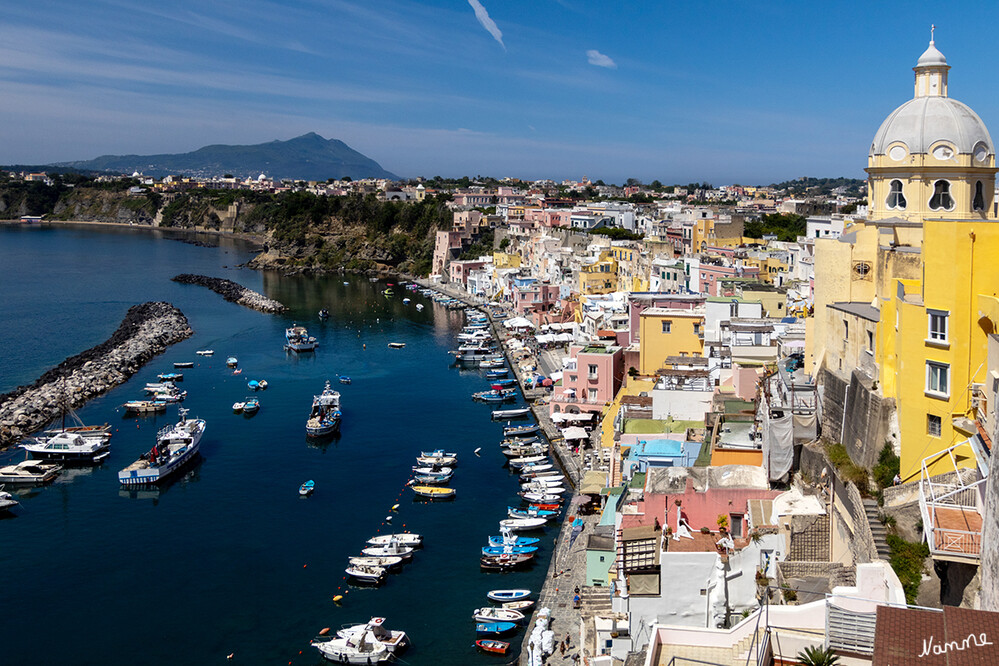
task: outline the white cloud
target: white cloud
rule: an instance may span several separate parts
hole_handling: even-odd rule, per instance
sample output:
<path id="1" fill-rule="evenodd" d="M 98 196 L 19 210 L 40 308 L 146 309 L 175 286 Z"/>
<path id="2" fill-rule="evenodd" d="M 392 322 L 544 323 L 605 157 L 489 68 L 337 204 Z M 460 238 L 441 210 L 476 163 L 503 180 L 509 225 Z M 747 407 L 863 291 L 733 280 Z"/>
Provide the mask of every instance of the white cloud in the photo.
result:
<path id="1" fill-rule="evenodd" d="M 477 19 L 484 29 L 491 34 L 494 39 L 506 50 L 502 37 L 502 33 L 496 24 L 489 15 L 485 7 L 477 0 L 467 0 L 474 10 Z"/>
<path id="2" fill-rule="evenodd" d="M 594 49 L 591 49 L 586 52 L 589 64 L 601 67 L 614 69 L 618 68 L 616 64 L 609 56 L 605 55 Z"/>

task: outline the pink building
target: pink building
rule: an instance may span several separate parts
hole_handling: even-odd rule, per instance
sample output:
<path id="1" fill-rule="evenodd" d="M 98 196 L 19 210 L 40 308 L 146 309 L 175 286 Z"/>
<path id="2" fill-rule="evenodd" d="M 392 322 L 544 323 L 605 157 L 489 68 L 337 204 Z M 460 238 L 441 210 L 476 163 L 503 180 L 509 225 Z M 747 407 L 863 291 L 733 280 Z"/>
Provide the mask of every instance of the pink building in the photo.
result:
<path id="1" fill-rule="evenodd" d="M 759 268 L 754 266 L 739 267 L 735 266 L 723 266 L 701 263 L 696 269 L 699 273 L 700 292 L 714 297 L 719 295 L 718 289 L 720 280 L 737 277 L 754 279 L 759 277 Z"/>
<path id="2" fill-rule="evenodd" d="M 535 283 L 530 285 L 515 287 L 513 291 L 513 300 L 514 308 L 518 315 L 529 316 L 533 313 L 549 312 L 558 302 L 560 290 L 558 286 L 544 283 Z"/>
<path id="3" fill-rule="evenodd" d="M 595 343 L 585 346 L 572 344 L 567 366 L 563 369 L 562 386 L 556 386 L 550 404 L 550 413 L 566 412 L 573 413 L 588 412 L 601 413 L 605 405 L 612 402 L 623 380 L 623 358 L 622 347 Z"/>
<path id="4" fill-rule="evenodd" d="M 449 269 L 449 276 L 450 282 L 459 284 L 463 287 L 467 287 L 468 279 L 469 274 L 473 271 L 483 268 L 487 262 L 479 260 L 464 260 L 460 261 L 451 261 Z"/>
<path id="5" fill-rule="evenodd" d="M 447 261 L 451 256 L 457 256 L 461 251 L 463 247 L 463 243 L 469 241 L 470 237 L 467 233 L 460 231 L 438 231 L 436 235 L 432 269 L 433 274 L 443 275 L 446 267 Z"/>

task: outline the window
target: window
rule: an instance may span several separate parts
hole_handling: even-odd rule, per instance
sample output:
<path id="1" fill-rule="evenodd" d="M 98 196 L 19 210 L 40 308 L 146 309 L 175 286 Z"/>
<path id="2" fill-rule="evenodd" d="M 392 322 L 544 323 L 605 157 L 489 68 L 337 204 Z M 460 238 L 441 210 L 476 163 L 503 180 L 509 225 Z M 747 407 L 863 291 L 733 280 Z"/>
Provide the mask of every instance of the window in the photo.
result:
<path id="1" fill-rule="evenodd" d="M 874 342 L 874 335 L 873 331 L 867 330 L 867 350 L 873 352 Z"/>
<path id="2" fill-rule="evenodd" d="M 976 181 L 975 190 L 975 194 L 973 200 L 973 211 L 984 211 L 985 205 L 982 181 Z"/>
<path id="3" fill-rule="evenodd" d="M 930 394 L 942 397 L 949 397 L 949 365 L 931 361 L 926 361 L 926 392 Z"/>
<path id="4" fill-rule="evenodd" d="M 598 366 L 595 364 L 588 364 L 588 379 L 596 379 L 598 372 Z"/>
<path id="5" fill-rule="evenodd" d="M 890 181 L 890 190 L 887 197 L 886 203 L 886 207 L 890 209 L 895 209 L 904 210 L 906 207 L 906 200 L 902 192 L 903 186 L 902 182 L 898 179 Z"/>
<path id="6" fill-rule="evenodd" d="M 672 333 L 671 332 L 671 321 L 662 321 L 662 332 L 666 334 Z"/>
<path id="7" fill-rule="evenodd" d="M 942 418 L 939 416 L 928 414 L 927 417 L 927 432 L 930 436 L 939 437 L 941 436 L 942 426 Z"/>
<path id="8" fill-rule="evenodd" d="M 948 311 L 928 310 L 928 340 L 940 343 L 947 343 L 948 339 Z"/>
<path id="9" fill-rule="evenodd" d="M 844 338 L 847 339 L 849 338 L 849 324 L 848 320 L 843 319 L 844 329 Z"/>
<path id="10" fill-rule="evenodd" d="M 732 538 L 739 538 L 743 537 L 743 514 L 730 514 L 730 523 L 731 527 L 730 531 Z"/>
<path id="11" fill-rule="evenodd" d="M 949 181 L 943 180 L 939 180 L 934 183 L 934 193 L 930 200 L 929 205 L 930 209 L 935 210 L 953 210 L 954 206 L 954 201 L 950 193 L 950 185 Z"/>
<path id="12" fill-rule="evenodd" d="M 693 330 L 695 334 L 699 334 L 700 332 L 700 323 L 695 322 L 694 324 L 693 322 Z"/>

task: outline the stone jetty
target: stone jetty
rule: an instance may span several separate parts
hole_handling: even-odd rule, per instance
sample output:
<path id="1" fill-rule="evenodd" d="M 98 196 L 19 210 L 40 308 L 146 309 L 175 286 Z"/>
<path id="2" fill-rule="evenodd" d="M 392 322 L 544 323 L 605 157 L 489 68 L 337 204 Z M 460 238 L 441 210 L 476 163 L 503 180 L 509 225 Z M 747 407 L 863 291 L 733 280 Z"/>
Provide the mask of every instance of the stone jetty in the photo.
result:
<path id="1" fill-rule="evenodd" d="M 193 284 L 206 287 L 221 295 L 225 300 L 239 304 L 252 309 L 267 313 L 278 313 L 286 311 L 287 307 L 277 301 L 273 300 L 230 280 L 199 275 L 189 274 L 180 274 L 171 279 L 174 281 L 187 284 Z"/>
<path id="2" fill-rule="evenodd" d="M 119 327 L 107 341 L 68 359 L 43 374 L 34 384 L 22 386 L 0 397 L 0 448 L 16 444 L 24 437 L 40 429 L 62 413 L 64 406 L 72 409 L 124 382 L 152 358 L 161 353 L 170 345 L 191 336 L 193 332 L 184 314 L 168 302 L 148 302 L 130 308 Z"/>

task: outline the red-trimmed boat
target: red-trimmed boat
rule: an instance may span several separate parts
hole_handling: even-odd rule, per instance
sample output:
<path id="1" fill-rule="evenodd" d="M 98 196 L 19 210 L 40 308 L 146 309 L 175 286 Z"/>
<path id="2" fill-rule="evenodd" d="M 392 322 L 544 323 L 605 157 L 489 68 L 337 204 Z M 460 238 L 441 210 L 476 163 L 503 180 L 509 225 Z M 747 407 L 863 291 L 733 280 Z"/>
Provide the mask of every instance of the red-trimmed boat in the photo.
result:
<path id="1" fill-rule="evenodd" d="M 476 646 L 483 651 L 502 655 L 506 654 L 510 647 L 510 643 L 502 641 L 490 639 L 479 639 L 475 641 Z"/>

